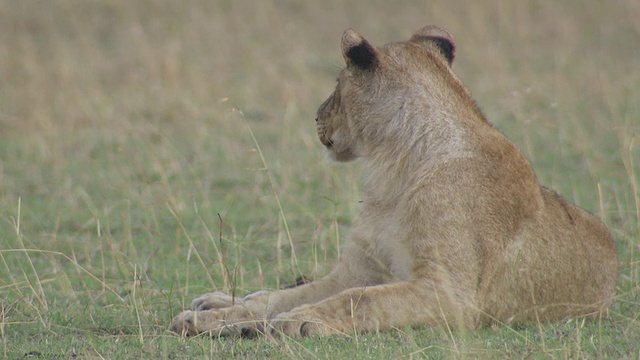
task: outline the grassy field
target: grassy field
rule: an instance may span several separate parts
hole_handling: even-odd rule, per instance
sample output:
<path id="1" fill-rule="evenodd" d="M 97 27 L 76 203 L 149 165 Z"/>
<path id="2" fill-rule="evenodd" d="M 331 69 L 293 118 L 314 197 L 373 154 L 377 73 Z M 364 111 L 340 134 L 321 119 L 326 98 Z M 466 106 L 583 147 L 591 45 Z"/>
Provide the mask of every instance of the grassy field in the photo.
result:
<path id="1" fill-rule="evenodd" d="M 284 358 L 593 358 L 636 358 L 640 357 L 640 5 L 637 0 L 600 2 L 535 0 L 437 1 L 280 1 L 60 0 L 0 0 L 0 358 Z M 359 164 L 329 164 L 315 135 L 314 112 L 331 90 L 342 63 L 338 45 L 343 29 L 353 27 L 376 44 L 405 39 L 425 24 L 438 24 L 452 31 L 458 46 L 455 68 L 494 124 L 522 148 L 542 182 L 603 219 L 610 228 L 619 249 L 620 271 L 617 295 L 608 319 L 592 322 L 575 321 L 452 332 L 440 329 L 399 329 L 386 333 L 303 340 L 180 338 L 166 331 L 171 319 L 201 293 L 219 289 L 243 295 L 261 288 L 277 288 L 293 282 L 298 275 L 323 276 L 337 257 L 360 200 L 361 180 Z"/>

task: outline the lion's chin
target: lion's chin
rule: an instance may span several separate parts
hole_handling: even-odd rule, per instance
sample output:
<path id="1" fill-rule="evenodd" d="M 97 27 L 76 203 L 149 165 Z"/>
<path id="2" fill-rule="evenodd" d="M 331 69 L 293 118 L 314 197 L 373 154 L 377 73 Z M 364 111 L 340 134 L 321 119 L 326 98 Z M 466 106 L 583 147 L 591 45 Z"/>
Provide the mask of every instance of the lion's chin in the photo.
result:
<path id="1" fill-rule="evenodd" d="M 348 162 L 356 159 L 358 156 L 349 148 L 338 150 L 335 148 L 328 148 L 327 150 L 329 158 L 334 161 L 339 162 Z"/>

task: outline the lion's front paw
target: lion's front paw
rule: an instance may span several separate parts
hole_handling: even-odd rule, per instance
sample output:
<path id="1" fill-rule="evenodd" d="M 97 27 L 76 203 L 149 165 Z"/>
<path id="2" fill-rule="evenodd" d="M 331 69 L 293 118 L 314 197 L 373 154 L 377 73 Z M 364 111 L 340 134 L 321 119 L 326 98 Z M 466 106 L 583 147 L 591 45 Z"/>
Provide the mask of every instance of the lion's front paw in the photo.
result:
<path id="1" fill-rule="evenodd" d="M 191 310 L 202 311 L 213 309 L 219 309 L 226 308 L 249 301 L 261 301 L 262 298 L 268 298 L 268 291 L 261 290 L 241 298 L 240 298 L 218 291 L 201 295 L 193 300 L 191 304 Z"/>
<path id="2" fill-rule="evenodd" d="M 198 334 L 199 332 L 197 328 L 197 320 L 196 313 L 192 311 L 188 310 L 181 313 L 174 318 L 169 328 L 169 330 L 179 335 L 184 336 L 193 336 Z"/>
<path id="3" fill-rule="evenodd" d="M 188 310 L 181 313 L 173 319 L 169 329 L 174 333 L 185 336 L 191 336 L 206 332 L 213 336 L 233 336 L 250 337 L 262 333 L 266 321 L 255 316 L 242 305 L 235 305 L 237 306 L 221 309 L 215 309 L 203 311 L 194 311 Z"/>
<path id="4" fill-rule="evenodd" d="M 311 311 L 302 311 L 293 310 L 293 311 L 280 314 L 274 318 L 271 324 L 272 328 L 272 334 L 276 335 L 283 334 L 292 337 L 302 337 L 314 335 L 321 335 L 323 336 L 335 334 L 343 334 L 343 332 L 338 330 L 336 327 L 332 327 Z"/>
<path id="5" fill-rule="evenodd" d="M 212 309 L 217 309 L 229 307 L 233 306 L 239 299 L 237 299 L 232 296 L 222 292 L 214 292 L 210 293 L 204 294 L 193 300 L 191 304 L 191 310 L 202 311 Z"/>
<path id="6" fill-rule="evenodd" d="M 213 336 L 233 335 L 240 334 L 240 330 L 233 324 L 229 325 L 225 319 L 226 315 L 224 312 L 215 310 L 203 311 L 194 311 L 188 310 L 181 313 L 173 319 L 169 329 L 176 334 L 184 336 L 194 336 L 203 333 L 208 332 Z"/>

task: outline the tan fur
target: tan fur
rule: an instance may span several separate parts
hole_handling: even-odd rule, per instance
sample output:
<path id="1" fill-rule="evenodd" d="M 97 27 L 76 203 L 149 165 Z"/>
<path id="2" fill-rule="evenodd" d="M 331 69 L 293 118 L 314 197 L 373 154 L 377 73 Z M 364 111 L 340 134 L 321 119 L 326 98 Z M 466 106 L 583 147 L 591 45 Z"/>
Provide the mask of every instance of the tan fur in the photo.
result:
<path id="1" fill-rule="evenodd" d="M 341 48 L 347 65 L 340 75 L 335 92 L 318 108 L 317 133 L 333 159 L 343 162 L 361 157 L 368 165 L 369 172 L 362 209 L 353 226 L 341 260 L 330 274 L 315 282 L 290 289 L 256 293 L 234 303 L 229 295 L 218 293 L 207 294 L 193 301 L 193 311 L 185 311 L 175 318 L 170 330 L 187 335 L 210 331 L 216 334 L 240 334 L 247 331 L 273 329 L 292 336 L 373 331 L 406 326 L 432 326 L 477 327 L 495 322 L 552 321 L 578 316 L 598 316 L 606 310 L 615 291 L 617 264 L 615 246 L 606 228 L 596 217 L 571 204 L 552 191 L 540 186 L 527 160 L 515 145 L 490 125 L 451 68 L 455 47 L 448 32 L 429 25 L 413 35 L 410 41 L 375 47 L 352 30 L 344 32 Z"/>

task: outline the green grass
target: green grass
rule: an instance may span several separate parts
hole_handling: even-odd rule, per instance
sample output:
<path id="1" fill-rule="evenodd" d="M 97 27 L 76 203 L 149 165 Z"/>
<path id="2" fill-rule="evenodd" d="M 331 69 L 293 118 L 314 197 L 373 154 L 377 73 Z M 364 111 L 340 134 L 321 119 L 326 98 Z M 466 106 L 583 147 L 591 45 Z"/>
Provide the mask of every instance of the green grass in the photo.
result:
<path id="1" fill-rule="evenodd" d="M 563 1 L 404 2 L 398 5 L 382 1 L 275 2 L 142 0 L 138 1 L 69 0 L 53 2 L 0 1 L 0 357 L 81 358 L 450 358 L 637 358 L 640 354 L 640 178 L 640 58 L 636 44 L 640 44 L 640 9 L 634 0 L 589 4 L 576 0 Z M 458 47 L 455 67 L 490 119 L 525 151 L 541 181 L 604 219 L 615 238 L 621 263 L 618 290 L 609 318 L 587 323 L 580 321 L 450 332 L 445 329 L 399 329 L 386 333 L 297 340 L 181 338 L 167 332 L 170 319 L 202 293 L 216 290 L 233 291 L 240 295 L 264 288 L 277 288 L 290 283 L 301 274 L 323 276 L 336 258 L 357 210 L 362 176 L 358 164 L 338 165 L 328 163 L 315 136 L 314 112 L 331 90 L 342 63 L 338 43 L 343 29 L 352 26 L 375 43 L 401 40 L 426 23 L 442 25 L 454 34 Z"/>

